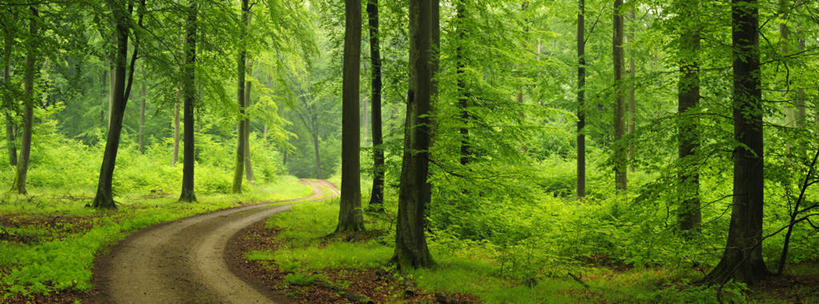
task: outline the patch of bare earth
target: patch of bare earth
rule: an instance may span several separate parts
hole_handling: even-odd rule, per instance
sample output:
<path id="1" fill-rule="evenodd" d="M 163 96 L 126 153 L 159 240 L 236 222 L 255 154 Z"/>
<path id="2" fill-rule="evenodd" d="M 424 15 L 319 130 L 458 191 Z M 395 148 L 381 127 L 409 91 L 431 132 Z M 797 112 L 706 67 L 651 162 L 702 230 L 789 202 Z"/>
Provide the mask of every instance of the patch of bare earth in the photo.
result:
<path id="1" fill-rule="evenodd" d="M 459 294 L 446 294 L 425 292 L 413 286 L 411 282 L 404 280 L 394 272 L 377 268 L 355 269 L 337 269 L 317 271 L 308 274 L 318 279 L 302 284 L 290 284 L 286 276 L 293 273 L 284 270 L 272 261 L 248 261 L 243 254 L 252 250 L 275 250 L 284 245 L 285 241 L 278 237 L 281 229 L 265 228 L 265 222 L 259 222 L 246 228 L 238 234 L 232 243 L 233 248 L 228 248 L 229 263 L 235 266 L 233 270 L 262 283 L 266 287 L 286 296 L 291 303 L 391 303 L 398 302 L 421 303 L 474 303 L 478 302 L 474 296 Z M 362 236 L 335 236 L 343 239 L 358 240 L 367 239 L 368 235 Z M 330 238 L 323 238 L 322 244 L 329 242 Z"/>

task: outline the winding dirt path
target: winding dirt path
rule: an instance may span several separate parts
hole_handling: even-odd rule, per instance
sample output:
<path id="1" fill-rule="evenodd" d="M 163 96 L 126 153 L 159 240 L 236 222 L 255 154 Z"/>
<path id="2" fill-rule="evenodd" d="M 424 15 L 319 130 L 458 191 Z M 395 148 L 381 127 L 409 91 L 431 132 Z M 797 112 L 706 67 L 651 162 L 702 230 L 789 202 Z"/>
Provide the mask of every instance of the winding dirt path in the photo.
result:
<path id="1" fill-rule="evenodd" d="M 230 239 L 242 229 L 252 224 L 266 219 L 274 214 L 287 210 L 294 204 L 323 200 L 327 190 L 332 198 L 340 194 L 333 184 L 322 180 L 303 180 L 302 183 L 313 188 L 313 195 L 304 198 L 229 209 L 190 217 L 152 227 L 138 232 L 128 237 L 112 248 L 110 252 L 97 259 L 94 276 L 95 294 L 88 302 L 97 303 L 265 303 L 286 302 L 284 297 L 248 281 L 248 277 L 234 274 L 226 261 L 226 249 Z M 291 204 L 270 206 L 281 202 L 291 202 Z"/>

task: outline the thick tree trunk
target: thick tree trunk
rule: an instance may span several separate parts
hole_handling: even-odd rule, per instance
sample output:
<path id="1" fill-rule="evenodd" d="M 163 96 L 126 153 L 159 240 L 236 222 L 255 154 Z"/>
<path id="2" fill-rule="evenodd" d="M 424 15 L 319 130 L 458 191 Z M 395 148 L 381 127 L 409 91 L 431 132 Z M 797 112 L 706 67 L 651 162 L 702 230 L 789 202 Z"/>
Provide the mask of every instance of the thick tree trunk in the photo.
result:
<path id="1" fill-rule="evenodd" d="M 618 192 L 623 192 L 627 190 L 627 146 L 621 142 L 625 134 L 626 129 L 625 120 L 625 112 L 624 87 L 623 83 L 624 77 L 624 67 L 623 44 L 624 37 L 623 22 L 623 12 L 622 10 L 623 0 L 614 0 L 613 25 L 613 44 L 614 92 L 615 96 L 614 109 L 614 157 L 615 186 Z"/>
<path id="2" fill-rule="evenodd" d="M 371 66 L 371 100 L 372 130 L 373 156 L 373 184 L 369 204 L 369 208 L 374 211 L 379 211 L 383 210 L 383 193 L 385 173 L 384 170 L 384 155 L 382 133 L 381 104 L 381 97 L 382 83 L 379 32 L 379 27 L 378 0 L 369 0 L 367 6 L 370 40 Z"/>
<path id="3" fill-rule="evenodd" d="M 112 183 L 125 109 L 127 103 L 126 90 L 126 63 L 127 59 L 129 27 L 125 19 L 131 17 L 126 15 L 125 7 L 120 7 L 115 4 L 111 4 L 113 13 L 115 20 L 115 31 L 117 46 L 113 59 L 114 68 L 113 89 L 111 92 L 111 98 L 109 114 L 107 141 L 102 164 L 101 166 L 97 191 L 93 203 L 93 207 L 98 208 L 117 208 L 113 199 Z"/>
<path id="4" fill-rule="evenodd" d="M 586 63 L 585 56 L 585 0 L 578 0 L 577 32 L 576 37 L 578 62 L 577 81 L 577 101 L 578 105 L 577 112 L 578 119 L 577 126 L 577 170 L 576 193 L 579 198 L 585 197 L 586 188 L 586 180 L 585 152 L 586 154 L 584 129 L 585 127 L 585 67 Z"/>
<path id="5" fill-rule="evenodd" d="M 9 159 L 9 163 L 12 167 L 17 165 L 17 155 L 15 133 L 16 132 L 13 117 L 11 114 L 14 110 L 13 96 L 11 94 L 8 89 L 3 91 L 3 102 L 6 108 L 5 111 L 6 136 Z M 4 33 L 4 79 L 3 77 L 5 88 L 11 88 L 10 71 L 13 39 L 10 29 Z"/>
<path id="6" fill-rule="evenodd" d="M 360 119 L 359 106 L 360 90 L 361 16 L 361 2 L 357 0 L 345 0 L 345 28 L 342 106 L 342 173 L 340 207 L 338 225 L 335 232 L 354 232 L 364 230 L 363 217 L 361 206 L 360 177 Z"/>
<path id="7" fill-rule="evenodd" d="M 439 22 L 439 0 L 410 0 L 409 13 L 410 64 L 409 71 L 409 88 L 405 127 L 403 159 L 399 195 L 394 260 L 400 270 L 431 266 L 433 261 L 428 249 L 425 236 L 425 213 L 431 198 L 431 186 L 428 181 L 428 166 L 430 158 L 429 152 L 432 140 L 431 115 L 433 111 L 433 101 L 437 96 L 436 83 L 433 79 L 438 70 Z"/>
<path id="8" fill-rule="evenodd" d="M 147 73 L 145 69 L 145 65 L 143 64 L 141 84 L 141 94 L 140 113 L 138 131 L 138 138 L 139 150 L 141 154 L 145 154 L 144 143 L 144 127 L 145 119 L 146 97 L 146 83 Z"/>
<path id="9" fill-rule="evenodd" d="M 704 279 L 711 283 L 724 283 L 732 278 L 751 285 L 769 274 L 762 257 L 762 224 L 764 193 L 763 112 L 762 102 L 758 22 L 758 0 L 732 0 L 732 33 L 734 88 L 733 106 L 734 126 L 734 138 L 740 145 L 733 150 L 734 168 L 733 204 L 727 244 L 721 261 Z"/>
<path id="10" fill-rule="evenodd" d="M 186 23 L 185 46 L 185 65 L 183 69 L 183 79 L 182 84 L 184 99 L 184 144 L 183 175 L 182 188 L 180 197 L 180 201 L 191 202 L 196 201 L 194 190 L 194 123 L 194 104 L 196 96 L 195 77 L 196 53 L 196 43 L 197 21 L 198 7 L 195 0 L 190 0 L 190 6 Z"/>
<path id="11" fill-rule="evenodd" d="M 12 186 L 12 191 L 16 191 L 20 194 L 27 194 L 26 181 L 29 162 L 32 136 L 33 120 L 34 88 L 33 88 L 36 71 L 36 61 L 38 53 L 39 12 L 36 5 L 30 5 L 31 16 L 29 20 L 29 37 L 26 39 L 27 43 L 27 51 L 24 69 L 24 102 L 23 127 L 21 139 L 20 156 L 17 166 L 17 170 L 14 182 Z"/>
<path id="12" fill-rule="evenodd" d="M 250 182 L 255 181 L 255 177 L 251 160 L 250 143 L 250 119 L 249 117 L 244 120 L 245 126 L 245 132 L 244 136 L 245 150 L 244 148 L 245 155 L 244 159 L 245 167 L 245 171 L 246 179 Z M 245 102 L 247 106 L 250 106 L 250 99 L 252 82 L 246 80 L 245 91 Z M 247 74 L 251 74 L 250 71 L 250 67 L 247 68 Z"/>
<path id="13" fill-rule="evenodd" d="M 237 64 L 238 77 L 237 88 L 237 99 L 240 113 L 240 119 L 238 125 L 236 162 L 233 181 L 233 193 L 242 193 L 242 184 L 244 172 L 245 150 L 247 146 L 245 137 L 247 124 L 246 123 L 245 111 L 247 105 L 245 99 L 245 85 L 246 55 L 245 42 L 248 8 L 248 0 L 242 0 L 242 4 L 241 23 L 242 27 L 240 33 L 240 49 Z"/>
<path id="14" fill-rule="evenodd" d="M 695 18 L 698 14 L 698 4 L 694 1 L 682 1 L 682 22 L 686 22 L 680 34 L 680 77 L 678 85 L 678 110 L 679 120 L 678 124 L 679 138 L 678 156 L 681 161 L 679 172 L 679 190 L 680 205 L 678 209 L 679 228 L 685 234 L 699 231 L 701 219 L 699 192 L 699 178 L 698 167 L 693 163 L 692 159 L 699 147 L 698 119 L 696 109 L 700 96 L 700 88 L 698 58 L 700 39 L 696 24 L 688 24 L 688 18 Z"/>
<path id="15" fill-rule="evenodd" d="M 464 49 L 463 44 L 466 37 L 466 29 L 464 24 L 464 19 L 466 12 L 466 5 L 463 0 L 458 0 L 455 5 L 456 7 L 456 14 L 458 37 L 459 43 L 456 49 L 456 72 L 458 92 L 458 106 L 461 116 L 461 127 L 459 131 L 461 137 L 460 150 L 460 164 L 465 165 L 469 163 L 470 157 L 469 131 L 468 127 L 470 116 L 468 110 L 469 94 L 466 87 L 465 76 L 465 63 L 466 59 L 464 55 Z"/>
<path id="16" fill-rule="evenodd" d="M 174 105 L 173 130 L 173 143 L 172 162 L 172 166 L 176 165 L 178 161 L 179 150 L 180 138 L 180 105 L 182 102 L 182 93 L 181 88 L 178 88 Z"/>

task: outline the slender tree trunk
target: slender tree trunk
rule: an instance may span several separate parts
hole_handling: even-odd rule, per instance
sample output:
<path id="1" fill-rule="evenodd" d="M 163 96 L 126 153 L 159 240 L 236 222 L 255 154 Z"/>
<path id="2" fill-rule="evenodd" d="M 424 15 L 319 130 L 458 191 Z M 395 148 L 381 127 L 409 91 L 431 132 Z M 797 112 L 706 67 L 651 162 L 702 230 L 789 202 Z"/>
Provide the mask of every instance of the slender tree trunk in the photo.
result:
<path id="1" fill-rule="evenodd" d="M 577 32 L 576 37 L 578 62 L 577 81 L 577 114 L 578 118 L 577 127 L 577 173 L 576 192 L 578 197 L 581 198 L 585 196 L 586 189 L 586 177 L 585 154 L 586 154 L 584 129 L 585 127 L 585 67 L 586 63 L 585 56 L 585 0 L 578 0 Z"/>
<path id="2" fill-rule="evenodd" d="M 360 75 L 361 15 L 361 0 L 345 0 L 345 33 L 343 74 L 342 127 L 342 174 L 340 207 L 338 225 L 335 232 L 354 232 L 364 230 L 363 218 L 361 206 L 360 175 L 360 120 L 359 105 Z"/>
<path id="3" fill-rule="evenodd" d="M 699 146 L 698 119 L 696 109 L 700 96 L 700 88 L 698 59 L 700 39 L 696 23 L 688 23 L 699 15 L 698 1 L 681 1 L 682 12 L 680 15 L 684 24 L 680 37 L 680 77 L 678 85 L 679 145 L 678 156 L 681 161 L 679 172 L 679 193 L 680 203 L 678 214 L 679 227 L 682 232 L 689 235 L 693 232 L 699 231 L 701 222 L 699 191 L 699 179 L 698 166 L 692 161 Z"/>
<path id="4" fill-rule="evenodd" d="M 130 68 L 130 81 L 126 89 L 126 76 L 129 27 L 129 12 L 122 5 L 111 3 L 111 8 L 114 18 L 117 47 L 114 57 L 114 79 L 109 117 L 109 123 L 106 146 L 101 167 L 97 191 L 92 206 L 96 208 L 117 208 L 113 199 L 112 183 L 124 115 L 131 81 L 133 80 L 133 59 Z M 138 44 L 134 45 L 134 60 L 138 49 Z"/>
<path id="5" fill-rule="evenodd" d="M 614 0 L 613 25 L 613 51 L 614 73 L 614 92 L 615 96 L 614 111 L 614 161 L 615 185 L 618 192 L 623 192 L 627 190 L 627 146 L 621 143 L 626 131 L 625 120 L 625 109 L 626 111 L 623 88 L 624 70 L 623 42 L 624 38 L 623 23 L 623 12 L 622 10 L 623 0 Z"/>
<path id="6" fill-rule="evenodd" d="M 108 95 L 106 91 L 106 87 L 108 86 L 108 70 L 103 68 L 102 80 L 101 78 L 100 97 L 100 124 L 104 130 L 107 130 L 107 124 L 105 112 L 106 111 Z"/>
<path id="7" fill-rule="evenodd" d="M 466 12 L 466 5 L 463 0 L 458 0 L 455 5 L 456 9 L 456 14 L 458 37 L 458 45 L 456 49 L 456 72 L 458 92 L 458 106 L 461 116 L 461 122 L 462 126 L 459 131 L 461 136 L 460 151 L 460 164 L 465 165 L 469 163 L 470 157 L 469 131 L 468 127 L 470 116 L 468 110 L 469 94 L 466 87 L 465 76 L 465 59 L 463 43 L 466 37 L 466 28 L 464 24 L 464 20 Z"/>
<path id="8" fill-rule="evenodd" d="M 196 0 L 190 0 L 190 6 L 186 23 L 185 46 L 185 65 L 183 69 L 183 79 L 182 84 L 184 99 L 184 144 L 183 177 L 180 201 L 191 202 L 196 201 L 194 190 L 194 123 L 194 104 L 196 96 L 195 77 L 196 53 L 196 43 L 197 21 L 198 8 Z"/>
<path id="9" fill-rule="evenodd" d="M 732 36 L 734 87 L 733 107 L 734 125 L 734 138 L 740 145 L 733 150 L 734 166 L 734 177 L 732 214 L 726 248 L 719 264 L 706 276 L 705 281 L 712 283 L 722 283 L 732 279 L 751 284 L 765 277 L 769 274 L 762 257 L 762 224 L 764 193 L 763 112 L 762 102 L 758 22 L 758 0 L 732 0 Z"/>
<path id="10" fill-rule="evenodd" d="M 433 113 L 433 102 L 437 94 L 436 83 L 433 78 L 438 70 L 439 22 L 439 0 L 410 0 L 409 11 L 409 31 L 410 49 L 409 86 L 405 128 L 403 160 L 400 183 L 394 260 L 400 270 L 431 266 L 433 261 L 427 246 L 425 235 L 425 217 L 427 206 L 431 199 L 431 185 L 427 182 L 432 138 L 431 117 Z"/>
<path id="11" fill-rule="evenodd" d="M 245 132 L 244 136 L 245 150 L 244 148 L 245 155 L 244 159 L 245 167 L 245 171 L 246 179 L 250 182 L 255 181 L 255 177 L 251 160 L 250 141 L 250 118 L 248 117 L 244 120 L 245 126 Z M 250 106 L 250 101 L 252 82 L 246 80 L 245 91 L 245 102 L 247 106 Z M 247 74 L 251 74 L 250 69 L 250 65 L 248 63 Z"/>
<path id="12" fill-rule="evenodd" d="M 172 162 L 172 166 L 176 165 L 178 161 L 179 150 L 180 138 L 180 105 L 182 102 L 182 92 L 181 88 L 177 88 L 176 99 L 174 105 L 173 130 L 173 145 Z"/>
<path id="13" fill-rule="evenodd" d="M 319 139 L 317 133 L 313 133 L 313 144 L 314 148 L 316 177 L 317 179 L 321 179 L 321 166 L 319 144 Z"/>
<path id="14" fill-rule="evenodd" d="M 629 66 L 628 70 L 629 78 L 629 85 L 628 118 L 628 134 L 633 136 L 636 126 L 636 106 L 635 102 L 636 82 L 636 68 L 634 58 L 634 46 L 631 46 L 632 51 L 629 55 Z M 634 29 L 636 21 L 636 18 L 634 10 L 630 10 L 630 18 L 632 22 L 629 33 L 625 38 L 627 44 L 633 43 L 635 33 Z M 632 160 L 634 156 L 634 143 L 633 138 L 629 139 L 627 158 L 629 171 L 634 172 L 634 168 L 632 165 Z"/>
<path id="15" fill-rule="evenodd" d="M 385 173 L 384 170 L 384 155 L 382 133 L 381 104 L 381 97 L 382 83 L 380 50 L 379 17 L 378 11 L 379 5 L 378 0 L 369 0 L 367 6 L 370 38 L 371 70 L 372 77 L 371 82 L 371 97 L 372 133 L 374 174 L 373 175 L 373 184 L 369 204 L 370 209 L 374 211 L 379 211 L 383 210 L 383 193 Z"/>
<path id="16" fill-rule="evenodd" d="M 237 64 L 238 77 L 237 90 L 237 98 L 239 106 L 240 115 L 238 135 L 237 137 L 238 141 L 237 145 L 236 162 L 233 181 L 233 193 L 241 193 L 245 162 L 245 148 L 247 147 L 245 133 L 247 132 L 246 127 L 247 127 L 245 114 L 247 105 L 245 99 L 245 84 L 246 56 L 245 41 L 248 10 L 248 0 L 242 0 L 242 5 L 241 22 L 242 26 L 240 34 L 240 49 Z"/>
<path id="17" fill-rule="evenodd" d="M 787 23 L 787 18 L 786 18 L 789 2 L 788 0 L 779 0 L 779 31 L 780 37 L 781 55 L 787 55 L 789 51 L 789 29 Z M 789 103 L 784 103 L 785 125 L 792 127 L 796 127 L 796 113 L 794 105 Z M 791 90 L 784 90 L 782 96 L 786 101 L 788 98 L 788 92 Z M 785 82 L 783 89 L 788 88 L 788 84 Z"/>
<path id="18" fill-rule="evenodd" d="M 4 34 L 4 85 L 7 89 L 3 91 L 3 101 L 6 108 L 4 112 L 5 116 L 6 132 L 7 146 L 9 158 L 9 163 L 12 167 L 17 165 L 17 155 L 15 133 L 15 126 L 12 114 L 14 107 L 13 97 L 8 89 L 11 88 L 10 72 L 13 38 L 11 30 L 7 30 Z"/>
<path id="19" fill-rule="evenodd" d="M 116 67 L 116 54 L 111 54 L 109 58 L 109 83 L 108 81 L 109 86 L 107 112 L 106 129 L 110 129 L 111 125 L 111 121 L 113 113 L 113 109 L 115 101 L 115 97 Z M 115 35 L 114 40 L 118 39 Z"/>
<path id="20" fill-rule="evenodd" d="M 146 82 L 147 74 L 144 63 L 143 65 L 141 84 L 141 97 L 142 97 L 140 105 L 140 111 L 138 135 L 139 147 L 140 153 L 143 154 L 145 153 L 144 144 L 144 127 L 145 119 L 146 97 L 147 99 L 146 92 Z"/>
<path id="21" fill-rule="evenodd" d="M 36 76 L 36 61 L 38 53 L 39 11 L 36 5 L 30 5 L 31 15 L 29 19 L 29 36 L 26 40 L 27 44 L 27 51 L 24 72 L 24 102 L 23 127 L 21 139 L 20 158 L 17 164 L 17 170 L 14 182 L 12 186 L 12 191 L 16 191 L 20 194 L 27 194 L 26 181 L 29 162 L 32 136 L 33 120 L 34 86 L 34 79 Z"/>

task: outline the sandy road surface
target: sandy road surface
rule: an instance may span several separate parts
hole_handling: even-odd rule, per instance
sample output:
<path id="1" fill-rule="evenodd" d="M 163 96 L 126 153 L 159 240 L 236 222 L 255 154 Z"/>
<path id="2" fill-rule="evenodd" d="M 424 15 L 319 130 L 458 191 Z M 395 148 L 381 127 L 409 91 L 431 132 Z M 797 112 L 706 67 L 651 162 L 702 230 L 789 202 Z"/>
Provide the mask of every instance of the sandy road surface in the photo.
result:
<path id="1" fill-rule="evenodd" d="M 255 287 L 230 271 L 225 258 L 225 249 L 230 239 L 243 228 L 290 208 L 290 204 L 271 207 L 271 203 L 224 210 L 190 217 L 152 227 L 138 232 L 128 237 L 112 248 L 109 253 L 98 258 L 95 267 L 94 283 L 96 292 L 89 302 L 96 303 L 273 303 L 284 298 L 264 289 Z M 313 196 L 288 201 L 294 204 L 320 200 L 326 190 L 334 197 L 340 193 L 330 182 L 319 180 L 302 180 L 301 182 L 313 188 Z"/>

